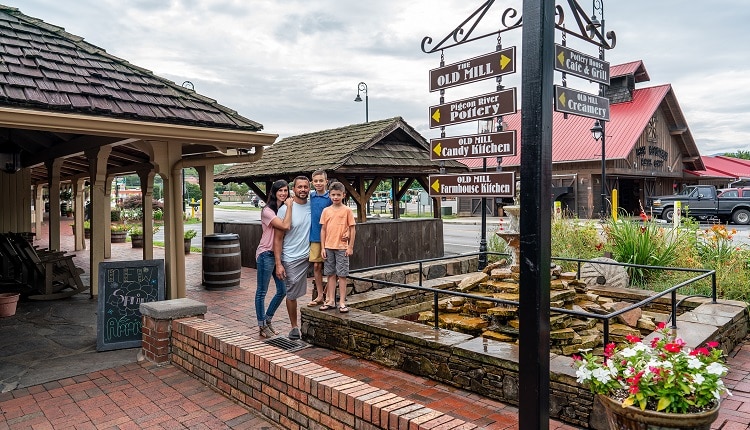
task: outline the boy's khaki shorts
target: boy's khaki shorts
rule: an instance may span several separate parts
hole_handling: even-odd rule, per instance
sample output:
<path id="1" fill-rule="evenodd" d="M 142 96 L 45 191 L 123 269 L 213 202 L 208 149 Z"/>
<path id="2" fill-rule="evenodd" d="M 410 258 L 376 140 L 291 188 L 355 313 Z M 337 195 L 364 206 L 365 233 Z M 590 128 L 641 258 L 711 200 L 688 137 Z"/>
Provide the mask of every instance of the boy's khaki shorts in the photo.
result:
<path id="1" fill-rule="evenodd" d="M 309 261 L 315 263 L 321 263 L 325 261 L 322 257 L 321 252 L 322 247 L 320 242 L 310 242 L 310 248 Z"/>

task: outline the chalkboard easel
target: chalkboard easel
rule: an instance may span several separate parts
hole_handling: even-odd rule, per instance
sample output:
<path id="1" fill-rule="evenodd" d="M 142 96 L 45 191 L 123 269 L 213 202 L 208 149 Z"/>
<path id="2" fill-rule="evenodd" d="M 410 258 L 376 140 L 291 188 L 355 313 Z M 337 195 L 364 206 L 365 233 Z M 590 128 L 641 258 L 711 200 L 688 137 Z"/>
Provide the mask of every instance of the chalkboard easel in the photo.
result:
<path id="1" fill-rule="evenodd" d="M 99 262 L 98 285 L 97 342 L 97 351 L 102 351 L 140 347 L 142 339 L 142 318 L 139 308 L 140 304 L 146 302 L 160 301 L 165 299 L 165 288 L 164 284 L 165 272 L 164 259 L 156 260 L 112 261 Z"/>

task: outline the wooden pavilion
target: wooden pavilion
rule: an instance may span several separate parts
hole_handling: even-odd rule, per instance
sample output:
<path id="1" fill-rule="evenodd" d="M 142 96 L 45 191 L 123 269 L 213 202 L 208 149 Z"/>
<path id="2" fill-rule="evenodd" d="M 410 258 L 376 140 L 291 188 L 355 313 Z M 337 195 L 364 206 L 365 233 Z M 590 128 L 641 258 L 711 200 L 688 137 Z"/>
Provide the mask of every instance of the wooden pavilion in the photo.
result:
<path id="1" fill-rule="evenodd" d="M 395 203 L 400 200 L 415 181 L 424 189 L 428 191 L 428 175 L 441 173 L 441 168 L 447 173 L 460 173 L 468 171 L 463 164 L 453 161 L 432 161 L 429 154 L 430 145 L 420 134 L 400 117 L 352 125 L 284 138 L 267 150 L 258 162 L 233 166 L 216 176 L 217 182 L 245 182 L 258 196 L 265 196 L 272 182 L 277 179 L 290 180 L 299 175 L 310 176 L 313 171 L 320 169 L 326 171 L 329 178 L 342 182 L 347 190 L 347 195 L 357 203 L 357 222 L 367 222 L 367 204 L 382 181 L 391 181 L 392 199 Z M 441 218 L 440 199 L 433 199 L 434 218 Z M 393 218 L 398 220 L 400 212 L 394 211 Z"/>

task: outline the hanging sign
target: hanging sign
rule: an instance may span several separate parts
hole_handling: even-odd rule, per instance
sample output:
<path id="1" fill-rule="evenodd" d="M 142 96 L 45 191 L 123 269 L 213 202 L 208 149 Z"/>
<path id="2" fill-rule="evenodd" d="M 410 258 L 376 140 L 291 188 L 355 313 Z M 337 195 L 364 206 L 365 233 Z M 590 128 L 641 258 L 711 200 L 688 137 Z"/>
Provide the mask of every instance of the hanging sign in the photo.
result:
<path id="1" fill-rule="evenodd" d="M 435 139 L 431 139 L 431 160 L 453 160 L 467 158 L 496 157 L 509 156 L 516 155 L 516 130 L 499 132 Z"/>
<path id="2" fill-rule="evenodd" d="M 448 196 L 469 196 L 492 197 L 514 197 L 515 176 L 514 172 L 496 172 L 488 173 L 482 172 L 473 174 L 443 175 L 430 175 L 429 179 L 430 187 L 430 195 L 435 197 Z"/>
<path id="3" fill-rule="evenodd" d="M 430 128 L 436 128 L 453 124 L 468 122 L 508 114 L 515 113 L 517 109 L 516 96 L 516 88 L 512 88 L 469 98 L 429 107 L 430 123 Z"/>
<path id="4" fill-rule="evenodd" d="M 567 73 L 595 82 L 606 85 L 610 85 L 610 66 L 609 62 L 579 52 L 557 44 L 555 46 L 555 57 L 554 68 L 559 71 Z"/>
<path id="5" fill-rule="evenodd" d="M 567 113 L 605 121 L 609 121 L 610 113 L 609 99 L 591 94 L 575 90 L 568 87 L 562 87 L 555 84 L 555 110 L 559 112 Z"/>
<path id="6" fill-rule="evenodd" d="M 516 73 L 516 55 L 514 46 L 498 51 L 483 55 L 438 68 L 430 70 L 429 75 L 429 80 L 430 92 L 461 85 L 503 75 Z"/>

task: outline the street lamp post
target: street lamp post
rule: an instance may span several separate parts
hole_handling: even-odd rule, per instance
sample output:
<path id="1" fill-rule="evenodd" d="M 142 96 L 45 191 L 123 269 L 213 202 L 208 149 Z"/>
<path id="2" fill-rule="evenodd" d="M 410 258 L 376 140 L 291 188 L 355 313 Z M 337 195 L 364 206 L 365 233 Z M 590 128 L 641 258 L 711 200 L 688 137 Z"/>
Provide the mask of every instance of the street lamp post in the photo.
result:
<path id="1" fill-rule="evenodd" d="M 604 126 L 597 120 L 594 125 L 590 130 L 595 141 L 601 141 L 601 201 L 600 218 L 604 220 L 606 213 L 606 199 L 607 195 L 606 188 L 606 174 L 605 137 Z"/>
<path id="2" fill-rule="evenodd" d="M 369 122 L 369 108 L 368 93 L 367 84 L 364 82 L 360 82 L 358 85 L 358 92 L 356 97 L 354 100 L 355 102 L 359 102 L 363 101 L 359 93 L 364 92 L 365 96 L 366 116 L 366 122 Z"/>

